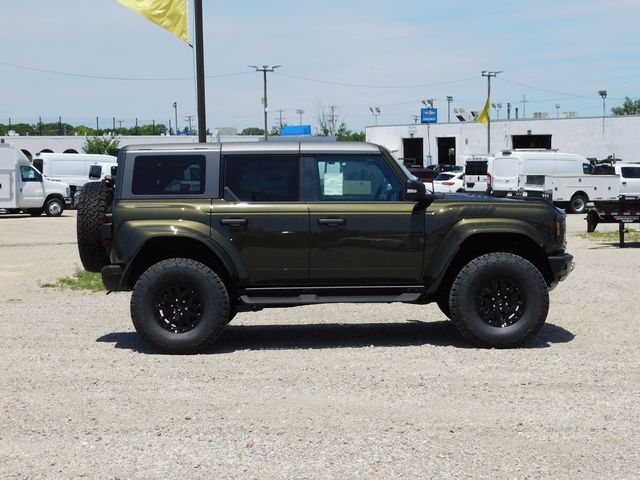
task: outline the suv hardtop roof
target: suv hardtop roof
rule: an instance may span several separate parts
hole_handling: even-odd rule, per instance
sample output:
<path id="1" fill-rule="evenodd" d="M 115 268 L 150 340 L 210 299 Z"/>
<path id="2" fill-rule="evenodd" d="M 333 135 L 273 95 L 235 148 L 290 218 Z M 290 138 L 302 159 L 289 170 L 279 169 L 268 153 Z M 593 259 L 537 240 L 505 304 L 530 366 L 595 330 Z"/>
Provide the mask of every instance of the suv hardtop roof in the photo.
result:
<path id="1" fill-rule="evenodd" d="M 127 145 L 120 150 L 125 152 L 140 151 L 212 151 L 219 150 L 223 153 L 250 153 L 254 152 L 289 153 L 379 153 L 381 148 L 374 144 L 363 142 L 308 142 L 244 142 L 200 143 L 186 144 L 182 143 L 162 144 Z"/>

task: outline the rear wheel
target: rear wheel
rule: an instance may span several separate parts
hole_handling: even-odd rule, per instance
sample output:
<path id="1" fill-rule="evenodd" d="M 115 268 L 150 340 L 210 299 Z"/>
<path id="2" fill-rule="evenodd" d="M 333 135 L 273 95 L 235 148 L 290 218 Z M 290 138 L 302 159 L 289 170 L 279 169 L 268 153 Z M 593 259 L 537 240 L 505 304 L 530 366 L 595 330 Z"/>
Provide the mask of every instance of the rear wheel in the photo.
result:
<path id="1" fill-rule="evenodd" d="M 111 210 L 111 205 L 113 198 L 113 190 L 100 182 L 90 182 L 84 186 L 78 202 L 77 215 L 77 241 L 81 261 L 85 270 L 92 272 L 99 272 L 104 266 L 109 264 L 109 258 L 106 249 L 102 243 L 100 216 Z"/>
<path id="2" fill-rule="evenodd" d="M 582 213 L 586 210 L 586 206 L 588 199 L 584 194 L 576 193 L 571 199 L 569 206 L 569 211 L 572 213 Z"/>
<path id="3" fill-rule="evenodd" d="M 474 259 L 462 268 L 453 283 L 450 296 L 451 319 L 464 338 L 478 346 L 507 348 L 522 345 L 534 337 L 545 322 L 548 310 L 549 300 L 546 282 L 536 267 L 522 257 L 507 253 L 490 253 Z"/>
<path id="4" fill-rule="evenodd" d="M 180 354 L 191 354 L 204 351 L 216 341 L 231 317 L 228 293 L 222 280 L 207 266 L 194 260 L 183 258 L 175 258 L 156 263 L 143 273 L 134 286 L 131 302 L 131 314 L 134 326 L 139 334 L 155 349 L 163 353 Z"/>

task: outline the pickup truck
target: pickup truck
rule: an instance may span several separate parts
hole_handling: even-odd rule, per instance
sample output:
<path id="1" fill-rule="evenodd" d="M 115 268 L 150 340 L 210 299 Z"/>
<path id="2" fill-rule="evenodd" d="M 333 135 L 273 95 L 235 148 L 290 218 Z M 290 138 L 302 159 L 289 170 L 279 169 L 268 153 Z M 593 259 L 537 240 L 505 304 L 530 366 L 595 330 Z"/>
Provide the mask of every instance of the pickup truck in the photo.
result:
<path id="1" fill-rule="evenodd" d="M 572 256 L 566 252 L 565 213 L 542 200 L 503 199 L 479 195 L 426 193 L 424 185 L 380 146 L 364 143 L 279 142 L 126 146 L 119 153 L 116 179 L 86 185 L 79 203 L 77 224 L 79 253 L 86 270 L 102 272 L 103 283 L 109 291 L 131 291 L 131 314 L 134 328 L 152 346 L 163 353 L 197 353 L 212 346 L 236 313 L 269 308 L 331 303 L 436 303 L 468 342 L 484 347 L 515 347 L 533 339 L 545 321 L 549 305 L 549 293 L 573 268 Z"/>

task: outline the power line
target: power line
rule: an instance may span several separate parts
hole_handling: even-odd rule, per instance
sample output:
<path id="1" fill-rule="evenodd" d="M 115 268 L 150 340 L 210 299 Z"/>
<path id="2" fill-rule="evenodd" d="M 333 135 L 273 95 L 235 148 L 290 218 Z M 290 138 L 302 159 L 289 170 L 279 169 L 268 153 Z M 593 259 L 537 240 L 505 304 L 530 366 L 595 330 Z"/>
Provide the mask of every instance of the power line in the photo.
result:
<path id="1" fill-rule="evenodd" d="M 315 83 L 354 88 L 370 88 L 391 89 L 414 88 L 428 87 L 451 84 L 477 79 L 477 76 L 454 80 L 440 82 L 419 84 L 395 85 L 384 85 L 362 84 L 347 83 L 316 79 L 283 73 L 281 72 L 276 72 L 276 75 Z"/>
<path id="2" fill-rule="evenodd" d="M 115 76 L 97 75 L 50 70 L 41 68 L 15 64 L 0 61 L 0 65 L 8 66 L 14 68 L 45 73 L 74 77 L 107 80 L 132 81 L 178 81 L 193 80 L 193 77 L 154 78 L 148 77 L 125 77 Z M 204 78 L 211 79 L 232 77 L 250 74 L 252 72 L 238 72 L 234 73 L 207 76 Z"/>

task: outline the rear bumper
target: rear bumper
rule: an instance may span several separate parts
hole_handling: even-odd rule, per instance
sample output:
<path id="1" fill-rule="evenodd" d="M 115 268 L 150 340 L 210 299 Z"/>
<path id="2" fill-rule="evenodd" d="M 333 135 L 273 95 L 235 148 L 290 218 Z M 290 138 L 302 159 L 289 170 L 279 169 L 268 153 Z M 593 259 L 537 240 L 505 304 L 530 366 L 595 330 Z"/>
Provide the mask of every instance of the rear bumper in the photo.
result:
<path id="1" fill-rule="evenodd" d="M 561 281 L 562 281 L 573 271 L 574 267 L 573 256 L 567 253 L 553 256 L 548 257 L 549 262 L 552 274 L 552 281 L 550 286 L 550 289 L 554 288 Z"/>
<path id="2" fill-rule="evenodd" d="M 107 265 L 101 269 L 102 282 L 106 290 L 110 292 L 123 290 L 122 284 L 122 280 L 124 275 L 124 268 L 120 265 Z"/>

